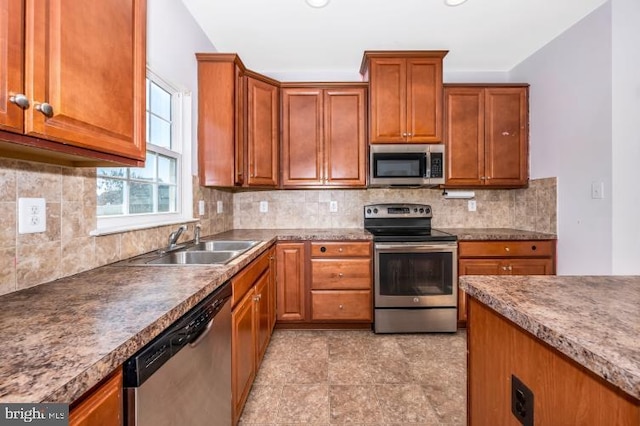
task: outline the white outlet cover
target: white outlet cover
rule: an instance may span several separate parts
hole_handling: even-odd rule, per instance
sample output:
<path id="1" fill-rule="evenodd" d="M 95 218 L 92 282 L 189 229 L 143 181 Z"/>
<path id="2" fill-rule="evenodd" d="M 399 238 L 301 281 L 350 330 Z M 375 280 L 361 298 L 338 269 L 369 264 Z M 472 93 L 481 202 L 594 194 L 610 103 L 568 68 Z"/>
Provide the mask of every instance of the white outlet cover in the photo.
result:
<path id="1" fill-rule="evenodd" d="M 330 212 L 337 212 L 338 210 L 338 206 L 337 201 L 330 201 L 329 208 Z"/>
<path id="2" fill-rule="evenodd" d="M 265 213 L 268 212 L 268 202 L 266 201 L 260 201 L 259 206 L 259 210 L 261 213 Z"/>
<path id="3" fill-rule="evenodd" d="M 216 203 L 217 213 L 219 214 L 223 213 L 224 209 L 223 208 L 223 201 L 219 200 Z"/>
<path id="4" fill-rule="evenodd" d="M 199 200 L 198 207 L 199 213 L 198 211 L 200 217 L 205 215 L 205 201 L 203 200 Z"/>
<path id="5" fill-rule="evenodd" d="M 18 198 L 18 233 L 21 234 L 46 232 L 46 202 L 44 198 Z"/>
<path id="6" fill-rule="evenodd" d="M 468 211 L 473 212 L 475 212 L 477 208 L 476 200 L 468 200 Z"/>

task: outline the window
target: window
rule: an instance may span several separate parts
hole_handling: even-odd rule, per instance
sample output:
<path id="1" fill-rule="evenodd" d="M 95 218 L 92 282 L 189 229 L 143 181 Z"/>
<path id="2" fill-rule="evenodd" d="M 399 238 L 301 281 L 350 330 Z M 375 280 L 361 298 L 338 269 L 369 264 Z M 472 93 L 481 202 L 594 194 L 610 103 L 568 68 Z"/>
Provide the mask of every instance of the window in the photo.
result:
<path id="1" fill-rule="evenodd" d="M 140 168 L 110 167 L 97 169 L 97 200 L 98 232 L 113 229 L 117 230 L 143 227 L 191 219 L 191 209 L 187 207 L 191 204 L 190 153 L 190 133 L 188 127 L 190 111 L 190 96 L 177 90 L 150 72 L 147 74 L 146 125 L 147 150 L 145 166 Z"/>

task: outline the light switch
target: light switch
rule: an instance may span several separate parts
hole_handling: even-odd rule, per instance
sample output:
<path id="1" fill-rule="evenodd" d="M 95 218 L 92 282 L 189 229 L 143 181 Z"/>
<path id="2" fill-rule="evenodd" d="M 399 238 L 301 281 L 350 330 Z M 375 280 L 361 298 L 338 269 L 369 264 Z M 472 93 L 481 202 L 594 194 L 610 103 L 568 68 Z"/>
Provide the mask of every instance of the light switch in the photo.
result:
<path id="1" fill-rule="evenodd" d="M 591 192 L 591 198 L 594 199 L 604 199 L 604 183 L 600 181 L 594 181 L 593 183 L 592 181 Z"/>
<path id="2" fill-rule="evenodd" d="M 259 210 L 261 213 L 265 213 L 268 212 L 268 202 L 266 201 L 260 201 L 259 206 Z"/>
<path id="3" fill-rule="evenodd" d="M 204 216 L 205 214 L 205 204 L 204 200 L 199 200 L 198 207 L 199 212 L 199 216 Z"/>
<path id="4" fill-rule="evenodd" d="M 337 201 L 330 201 L 329 210 L 331 212 L 337 212 L 338 210 L 338 206 Z"/>
<path id="5" fill-rule="evenodd" d="M 476 200 L 468 200 L 468 211 L 471 212 L 475 212 L 477 208 Z"/>
<path id="6" fill-rule="evenodd" d="M 223 213 L 223 201 L 219 200 L 218 200 L 216 204 L 217 208 L 217 213 L 219 214 Z"/>

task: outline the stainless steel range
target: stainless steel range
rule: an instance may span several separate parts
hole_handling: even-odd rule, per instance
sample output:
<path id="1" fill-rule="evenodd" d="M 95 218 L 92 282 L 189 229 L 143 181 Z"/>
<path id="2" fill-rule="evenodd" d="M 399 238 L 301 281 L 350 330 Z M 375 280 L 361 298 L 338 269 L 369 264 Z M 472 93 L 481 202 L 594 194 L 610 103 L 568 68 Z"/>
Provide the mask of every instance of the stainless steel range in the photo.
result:
<path id="1" fill-rule="evenodd" d="M 364 227 L 374 235 L 374 332 L 381 333 L 456 332 L 457 326 L 457 236 L 431 228 L 432 211 L 430 205 L 414 204 L 377 204 L 364 206 Z"/>

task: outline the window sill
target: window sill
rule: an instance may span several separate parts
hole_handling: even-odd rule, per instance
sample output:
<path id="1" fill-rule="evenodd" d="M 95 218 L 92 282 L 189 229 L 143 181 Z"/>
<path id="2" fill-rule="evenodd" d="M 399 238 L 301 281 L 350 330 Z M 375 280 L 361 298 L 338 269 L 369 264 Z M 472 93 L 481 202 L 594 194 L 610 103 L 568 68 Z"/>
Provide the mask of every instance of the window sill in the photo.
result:
<path id="1" fill-rule="evenodd" d="M 118 226 L 99 228 L 94 230 L 90 232 L 89 236 L 101 236 L 114 234 L 147 229 L 155 228 L 157 227 L 173 225 L 197 222 L 200 219 L 185 219 L 179 220 L 179 219 L 155 222 L 151 223 L 131 225 L 122 226 Z"/>

